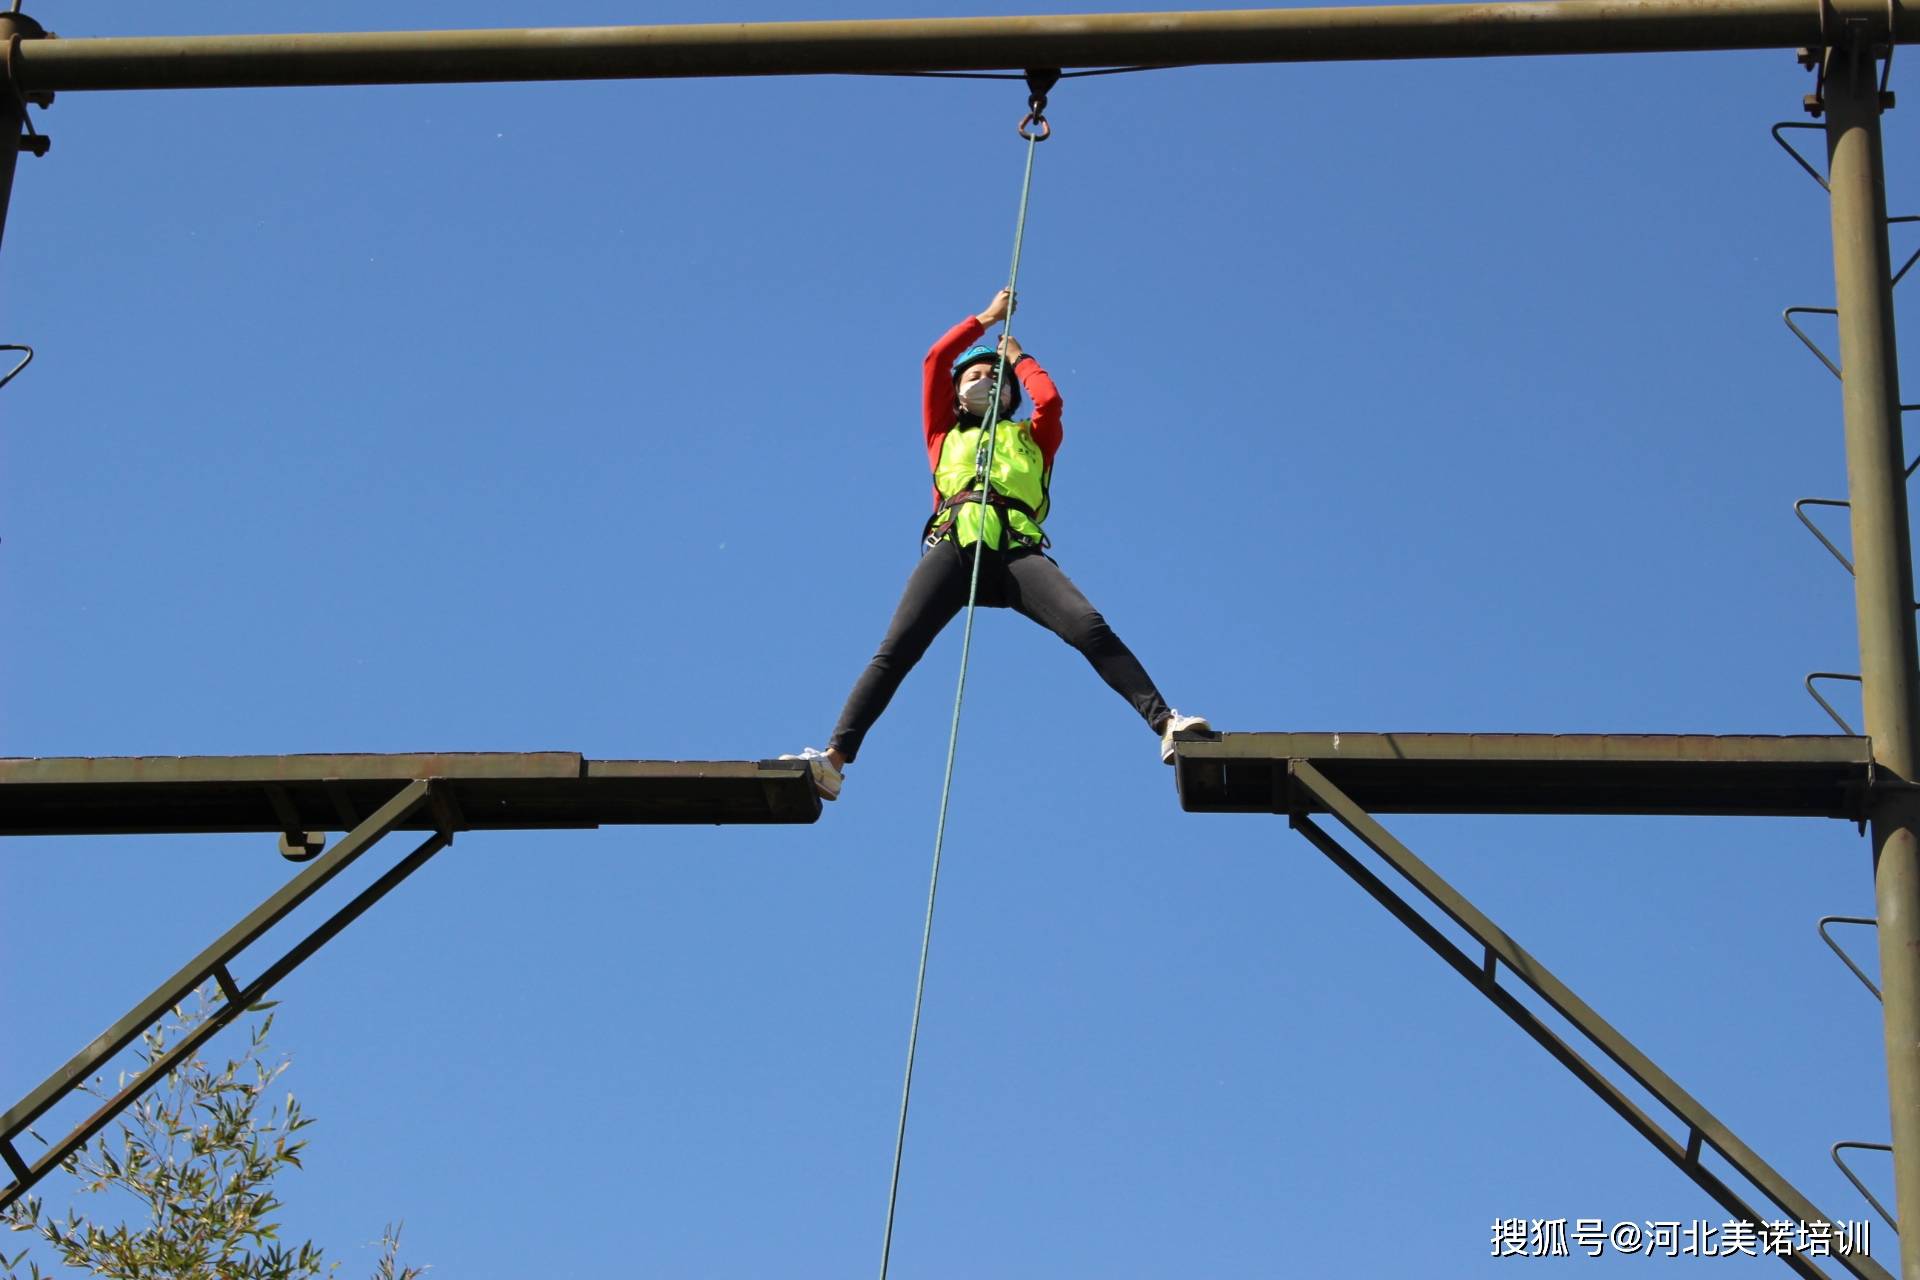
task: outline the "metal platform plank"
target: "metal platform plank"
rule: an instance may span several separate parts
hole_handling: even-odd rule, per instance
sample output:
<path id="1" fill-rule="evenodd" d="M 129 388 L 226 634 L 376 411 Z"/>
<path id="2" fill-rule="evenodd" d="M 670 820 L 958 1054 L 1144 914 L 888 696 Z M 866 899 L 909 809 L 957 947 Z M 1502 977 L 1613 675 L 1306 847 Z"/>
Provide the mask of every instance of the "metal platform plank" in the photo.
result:
<path id="1" fill-rule="evenodd" d="M 1863 817 L 1872 771 L 1871 743 L 1861 736 L 1435 733 L 1231 733 L 1209 738 L 1185 737 L 1176 744 L 1176 780 L 1183 809 L 1192 812 L 1285 812 L 1288 802 L 1287 763 L 1293 759 L 1310 762 L 1367 811 L 1383 813 L 1474 813 L 1661 814 Z"/>
<path id="2" fill-rule="evenodd" d="M 236 756 L 31 758 L 0 759 L 0 835 L 344 831 L 375 811 L 408 782 L 428 778 L 442 781 L 465 830 L 587 828 L 610 824 L 811 823 L 822 811 L 805 765 L 795 761 L 701 761 L 589 760 L 569 752 Z M 423 813 L 400 829 L 430 829 L 434 821 Z"/>

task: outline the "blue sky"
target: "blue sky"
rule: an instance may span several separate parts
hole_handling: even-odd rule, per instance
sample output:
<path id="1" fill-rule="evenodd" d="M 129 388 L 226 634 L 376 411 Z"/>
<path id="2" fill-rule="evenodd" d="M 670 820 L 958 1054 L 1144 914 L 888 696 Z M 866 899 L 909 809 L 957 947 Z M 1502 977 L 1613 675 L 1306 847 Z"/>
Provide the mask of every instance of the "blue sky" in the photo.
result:
<path id="1" fill-rule="evenodd" d="M 0 334 L 40 356 L 0 397 L 0 752 L 11 756 L 559 749 L 612 758 L 759 758 L 822 742 L 910 572 L 927 493 L 916 391 L 925 346 L 1004 283 L 1022 161 L 1019 84 L 865 78 L 66 95 L 40 118 L 54 153 L 21 162 L 0 269 Z M 1781 307 L 1832 302 L 1825 198 L 1770 140 L 1812 81 L 1785 52 L 1193 69 L 1065 83 L 1037 164 L 1017 332 L 1063 388 L 1067 430 L 1053 485 L 1055 554 L 1179 705 L 1231 730 L 1826 733 L 1801 676 L 1856 667 L 1849 580 L 1791 517 L 1794 498 L 1845 496 L 1838 386 L 1779 324 Z M 1611 1266 L 1690 1271 L 1703 1261 L 1494 1261 L 1494 1218 L 1723 1219 L 1721 1211 L 1277 819 L 1182 814 L 1152 738 L 1072 652 L 1022 618 L 988 612 L 977 631 L 892 1266 L 897 1276 L 1474 1275 Z M 849 1276 L 875 1268 L 958 638 L 953 628 L 912 676 L 818 826 L 468 835 L 281 986 L 276 1039 L 316 1129 L 287 1220 L 361 1273 L 387 1219 L 437 1275 Z M 1424 817 L 1386 823 L 1834 1216 L 1870 1216 L 1826 1158 L 1828 1143 L 1887 1134 L 1878 1008 L 1814 935 L 1820 913 L 1872 914 L 1867 845 L 1848 824 L 1807 820 Z M 266 837 L 15 839 L 4 854 L 0 1094 L 17 1098 L 290 874 Z M 319 11 L 46 2 L 32 12 L 63 35 L 936 16 L 911 0 L 820 8 L 354 3 Z M 1907 110 L 1887 118 L 1892 212 L 1919 208 Z"/>

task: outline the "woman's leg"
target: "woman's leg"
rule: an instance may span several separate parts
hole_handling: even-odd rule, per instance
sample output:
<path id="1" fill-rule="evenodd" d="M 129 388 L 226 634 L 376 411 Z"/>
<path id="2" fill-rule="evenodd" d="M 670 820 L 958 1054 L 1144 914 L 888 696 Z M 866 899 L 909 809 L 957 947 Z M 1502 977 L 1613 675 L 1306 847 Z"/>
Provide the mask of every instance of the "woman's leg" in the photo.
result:
<path id="1" fill-rule="evenodd" d="M 828 746 L 848 762 L 855 759 L 867 733 L 885 709 L 901 683 L 938 634 L 965 604 L 971 562 L 950 538 L 939 543 L 924 554 L 911 575 L 881 645 L 851 691 Z"/>
<path id="2" fill-rule="evenodd" d="M 1010 606 L 1053 632 L 1084 655 L 1107 684 L 1133 705 L 1157 734 L 1171 712 L 1140 662 L 1054 561 L 1038 551 L 1008 558 Z"/>

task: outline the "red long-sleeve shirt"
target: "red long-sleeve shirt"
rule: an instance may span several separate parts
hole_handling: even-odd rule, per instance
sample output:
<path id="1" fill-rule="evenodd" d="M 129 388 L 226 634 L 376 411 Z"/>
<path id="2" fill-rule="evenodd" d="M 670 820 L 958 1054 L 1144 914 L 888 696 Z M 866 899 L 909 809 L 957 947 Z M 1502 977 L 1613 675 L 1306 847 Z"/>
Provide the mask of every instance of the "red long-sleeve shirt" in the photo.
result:
<path id="1" fill-rule="evenodd" d="M 956 424 L 955 394 L 951 366 L 961 353 L 985 334 L 985 328 L 975 316 L 969 316 L 938 339 L 927 354 L 923 369 L 923 419 L 930 469 L 937 470 L 945 437 Z M 1063 400 L 1056 386 L 1037 360 L 1029 356 L 1012 367 L 1032 405 L 1031 432 L 1049 470 L 1063 438 L 1062 418 Z M 941 500 L 936 486 L 933 502 L 937 508 Z"/>

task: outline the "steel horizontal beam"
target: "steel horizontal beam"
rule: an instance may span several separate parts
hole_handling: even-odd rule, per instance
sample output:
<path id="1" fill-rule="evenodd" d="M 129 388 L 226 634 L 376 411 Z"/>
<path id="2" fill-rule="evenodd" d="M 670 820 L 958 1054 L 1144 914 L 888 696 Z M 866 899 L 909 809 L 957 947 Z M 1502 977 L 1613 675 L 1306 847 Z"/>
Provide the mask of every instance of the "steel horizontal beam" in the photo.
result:
<path id="1" fill-rule="evenodd" d="M 1038 67 L 1223 64 L 1750 49 L 1824 45 L 1828 22 L 1863 20 L 1872 39 L 1920 40 L 1920 13 L 1864 0 L 1555 0 L 1545 3 L 1410 5 L 972 18 L 180 37 L 84 38 L 22 41 L 13 57 L 18 83 L 27 92 L 953 71 Z"/>
<path id="2" fill-rule="evenodd" d="M 1841 736 L 1312 733 L 1238 733 L 1176 742 L 1176 778 L 1183 809 L 1192 812 L 1285 812 L 1289 762 L 1308 761 L 1370 812 L 1656 814 L 1863 817 L 1872 779 L 1872 750 L 1866 738 Z"/>
<path id="3" fill-rule="evenodd" d="M 138 757 L 0 759 L 0 835 L 341 831 L 355 827 L 409 782 L 432 778 L 460 816 L 460 829 L 589 828 L 605 824 L 810 823 L 822 810 L 803 762 L 590 760 L 572 752 Z M 413 814 L 398 829 L 425 830 L 435 825 L 430 815 Z"/>

